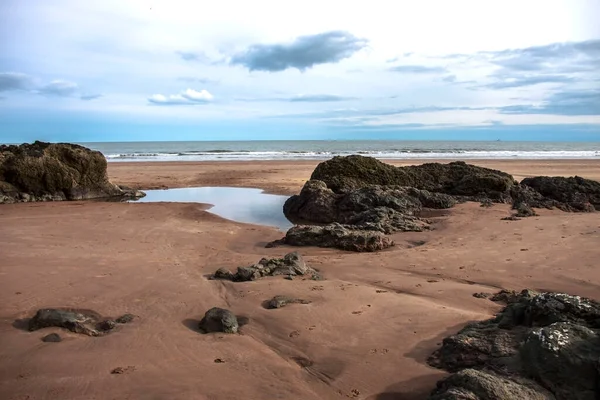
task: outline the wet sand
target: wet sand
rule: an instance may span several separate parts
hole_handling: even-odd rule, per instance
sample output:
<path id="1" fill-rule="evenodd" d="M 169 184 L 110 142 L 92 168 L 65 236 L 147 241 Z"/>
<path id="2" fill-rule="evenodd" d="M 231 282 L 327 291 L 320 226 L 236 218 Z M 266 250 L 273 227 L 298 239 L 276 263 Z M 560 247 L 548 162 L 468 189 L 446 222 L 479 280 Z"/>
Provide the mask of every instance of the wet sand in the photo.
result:
<path id="1" fill-rule="evenodd" d="M 501 221 L 509 212 L 509 205 L 495 205 L 490 210 L 469 202 L 437 216 L 434 232 L 395 234 L 396 247 L 376 254 L 358 254 L 329 249 L 283 247 L 264 249 L 265 243 L 283 236 L 276 229 L 235 223 L 212 215 L 200 204 L 138 204 L 76 202 L 1 205 L 0 215 L 0 398 L 13 399 L 327 399 L 351 398 L 375 400 L 423 399 L 445 373 L 427 366 L 425 360 L 443 338 L 469 321 L 488 318 L 501 306 L 472 296 L 476 292 L 495 292 L 500 288 L 563 291 L 600 300 L 600 272 L 597 267 L 600 256 L 600 215 L 541 210 L 540 216 L 516 221 Z M 147 163 L 109 164 L 112 181 L 142 188 L 217 185 L 256 187 L 283 194 L 297 193 L 317 162 L 275 162 L 177 163 Z M 129 312 L 139 317 L 105 337 L 92 338 L 52 328 L 27 333 L 17 321 L 32 316 L 38 308 L 63 306 L 90 309 L 111 317 Z M 254 282 L 238 283 L 206 280 L 206 276 L 220 267 L 250 265 L 265 256 L 280 256 L 297 249 L 326 279 L 319 281 L 273 277 Z M 472 162 L 511 172 L 518 178 L 537 174 L 576 175 L 600 180 L 600 161 L 514 161 Z M 239 335 L 200 334 L 195 327 L 206 310 L 214 306 L 224 307 L 250 319 Z M 313 301 L 274 310 L 263 309 L 262 302 L 280 293 Z M 65 338 L 61 343 L 42 343 L 41 337 L 55 331 Z M 124 374 L 110 374 L 117 367 L 125 368 Z"/>

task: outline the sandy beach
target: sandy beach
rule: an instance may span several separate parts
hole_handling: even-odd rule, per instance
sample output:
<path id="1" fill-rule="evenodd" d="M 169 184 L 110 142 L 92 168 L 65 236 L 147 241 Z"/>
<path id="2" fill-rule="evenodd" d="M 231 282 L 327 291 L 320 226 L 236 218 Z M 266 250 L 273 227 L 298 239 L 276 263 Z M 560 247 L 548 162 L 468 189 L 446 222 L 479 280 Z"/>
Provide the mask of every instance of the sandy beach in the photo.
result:
<path id="1" fill-rule="evenodd" d="M 319 399 L 422 400 L 446 373 L 428 366 L 424 360 L 440 345 L 441 338 L 457 331 L 467 322 L 489 318 L 502 306 L 488 300 L 472 297 L 475 292 L 495 292 L 502 288 L 559 291 L 600 300 L 600 213 L 579 214 L 539 209 L 540 216 L 516 221 L 502 221 L 510 213 L 509 204 L 483 208 L 477 203 L 467 203 L 434 215 L 435 231 L 393 234 L 397 246 L 378 253 L 352 253 L 329 249 L 280 247 L 264 248 L 265 244 L 284 235 L 273 228 L 229 222 L 208 212 L 206 205 L 178 203 L 132 203 L 74 202 L 10 204 L 0 205 L 0 398 L 13 400 L 62 399 Z M 256 187 L 272 193 L 290 195 L 298 192 L 319 161 L 263 161 L 251 162 L 109 163 L 108 171 L 112 182 L 141 189 L 210 186 Z M 52 328 L 34 332 L 23 330 L 23 321 L 42 307 L 77 307 L 113 317 L 130 312 L 138 318 L 106 337 L 92 338 Z M 222 266 L 230 269 L 254 263 L 263 257 L 278 257 L 297 250 L 324 275 L 325 281 L 273 278 L 241 283 L 208 280 L 206 276 Z M 469 160 L 472 164 L 503 170 L 518 179 L 538 175 L 580 176 L 600 181 L 600 160 Z M 205 311 L 214 306 L 227 308 L 249 319 L 239 335 L 199 334 L 197 324 Z M 296 304 L 269 311 L 260 304 L 279 293 L 312 301 L 308 304 Z M 39 338 L 54 331 L 65 337 L 61 343 L 43 343 Z M 122 374 L 110 374 L 117 366 L 124 369 Z M 415 164 L 395 160 L 394 165 Z"/>

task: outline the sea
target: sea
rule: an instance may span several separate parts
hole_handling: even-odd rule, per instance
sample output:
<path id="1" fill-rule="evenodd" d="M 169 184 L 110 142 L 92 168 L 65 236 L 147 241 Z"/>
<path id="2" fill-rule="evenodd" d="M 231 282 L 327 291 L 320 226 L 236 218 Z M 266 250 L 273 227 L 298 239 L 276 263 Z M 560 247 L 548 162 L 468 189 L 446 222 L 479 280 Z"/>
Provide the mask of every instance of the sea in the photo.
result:
<path id="1" fill-rule="evenodd" d="M 430 141 L 334 140 L 322 141 L 180 141 L 80 143 L 85 146 L 102 152 L 109 162 L 154 161 L 219 161 L 242 160 L 322 160 L 337 156 L 357 154 L 383 159 L 600 159 L 600 143 L 572 142 L 470 141 Z"/>

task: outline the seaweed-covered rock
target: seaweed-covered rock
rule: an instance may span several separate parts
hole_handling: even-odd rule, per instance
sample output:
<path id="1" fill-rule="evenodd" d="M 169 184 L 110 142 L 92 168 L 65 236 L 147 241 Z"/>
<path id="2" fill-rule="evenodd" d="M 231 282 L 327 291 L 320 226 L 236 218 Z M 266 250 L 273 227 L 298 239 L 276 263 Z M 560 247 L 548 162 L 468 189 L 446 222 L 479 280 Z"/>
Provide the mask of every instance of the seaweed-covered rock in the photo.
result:
<path id="1" fill-rule="evenodd" d="M 213 279 L 222 279 L 231 280 L 237 282 L 251 281 L 259 279 L 266 276 L 276 276 L 280 275 L 291 276 L 309 276 L 313 279 L 320 279 L 318 272 L 306 265 L 302 256 L 296 252 L 286 254 L 283 258 L 273 258 L 271 259 L 263 258 L 257 263 L 253 265 L 244 267 L 238 267 L 235 274 L 224 268 L 218 269 L 212 276 Z"/>
<path id="2" fill-rule="evenodd" d="M 595 400 L 600 397 L 600 304 L 592 300 L 560 293 L 539 293 L 526 290 L 520 292 L 504 291 L 492 299 L 507 302 L 507 306 L 493 319 L 469 324 L 457 334 L 444 339 L 442 346 L 428 360 L 431 365 L 458 373 L 439 384 L 429 399 L 496 399 L 496 393 L 513 393 L 517 384 L 523 390 L 535 389 L 534 393 L 540 393 L 538 384 L 553 396 L 558 400 Z M 462 376 L 469 367 L 482 371 L 485 375 L 469 372 L 472 376 L 466 381 Z M 484 380 L 495 391 L 484 394 L 478 392 Z M 502 379 L 490 379 L 486 374 L 492 371 Z"/>
<path id="3" fill-rule="evenodd" d="M 536 216 L 539 215 L 526 203 L 520 203 L 520 204 L 516 206 L 517 214 L 516 212 L 515 216 L 520 218 Z"/>
<path id="4" fill-rule="evenodd" d="M 284 307 L 289 304 L 310 304 L 310 301 L 283 295 L 277 295 L 270 299 L 265 306 L 269 309 L 275 309 Z"/>
<path id="5" fill-rule="evenodd" d="M 510 199 L 510 189 L 516 184 L 512 176 L 503 172 L 486 168 L 470 165 L 460 161 L 454 162 L 448 164 L 430 163 L 414 166 L 398 167 L 391 166 L 373 158 L 356 155 L 343 157 L 338 156 L 319 164 L 311 175 L 311 179 L 323 181 L 334 193 L 342 193 L 369 185 L 396 186 L 407 186 L 429 191 L 476 198 L 489 198 L 493 200 L 505 202 Z"/>
<path id="6" fill-rule="evenodd" d="M 381 250 L 393 246 L 394 242 L 391 239 L 380 232 L 371 230 L 355 229 L 336 223 L 323 226 L 295 226 L 288 230 L 285 237 L 280 241 L 284 244 L 295 246 L 306 246 L 329 247 L 350 251 L 363 252 L 371 252 Z"/>
<path id="7" fill-rule="evenodd" d="M 436 388 L 427 399 L 432 400 L 507 400 L 511 399 L 528 400 L 555 400 L 554 396 L 546 390 L 533 382 L 527 382 L 524 384 L 502 376 L 490 371 L 483 371 L 472 369 L 465 369 L 438 382 Z"/>
<path id="8" fill-rule="evenodd" d="M 207 333 L 219 332 L 228 333 L 237 333 L 239 329 L 239 325 L 238 320 L 235 314 L 228 310 L 222 308 L 214 307 L 207 311 L 199 323 L 199 328 L 202 332 Z"/>
<path id="9" fill-rule="evenodd" d="M 107 162 L 102 154 L 79 145 L 63 143 L 52 144 L 37 141 L 31 144 L 13 145 L 0 145 L 0 203 L 8 203 L 34 201 L 76 200 L 99 198 L 120 197 L 142 197 L 143 193 L 129 188 L 124 189 L 109 182 L 107 172 Z"/>
<path id="10" fill-rule="evenodd" d="M 552 205 L 565 211 L 581 211 L 588 212 L 596 210 L 600 210 L 600 182 L 595 181 L 576 176 L 574 177 L 554 177 L 540 176 L 538 177 L 526 178 L 521 181 L 521 186 L 527 187 L 542 195 L 536 201 L 542 204 L 530 203 L 532 207 L 543 207 L 552 204 Z"/>
<path id="11" fill-rule="evenodd" d="M 339 216 L 336 207 L 339 196 L 329 189 L 324 182 L 316 180 L 312 180 L 305 183 L 299 195 L 292 196 L 285 202 L 283 207 L 284 215 L 289 219 L 303 221 L 311 221 L 317 223 L 328 223 L 335 222 Z"/>

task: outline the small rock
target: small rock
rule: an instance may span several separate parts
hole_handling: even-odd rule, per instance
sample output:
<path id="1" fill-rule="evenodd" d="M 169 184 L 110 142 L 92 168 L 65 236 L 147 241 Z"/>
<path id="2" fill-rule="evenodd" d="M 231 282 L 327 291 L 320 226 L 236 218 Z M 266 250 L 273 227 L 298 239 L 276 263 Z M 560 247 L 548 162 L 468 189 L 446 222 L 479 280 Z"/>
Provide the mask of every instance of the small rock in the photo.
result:
<path id="1" fill-rule="evenodd" d="M 44 342 L 61 342 L 62 340 L 61 336 L 59 334 L 55 333 L 51 333 L 41 338 L 43 339 L 40 339 Z"/>
<path id="2" fill-rule="evenodd" d="M 115 321 L 120 324 L 125 324 L 131 322 L 135 317 L 134 315 L 127 313 L 116 319 Z"/>
<path id="3" fill-rule="evenodd" d="M 221 358 L 216 358 L 214 361 L 214 363 L 225 363 L 225 360 Z"/>
<path id="4" fill-rule="evenodd" d="M 122 367 L 117 367 L 110 371 L 112 372 L 109 373 L 114 374 L 123 374 L 129 372 L 131 372 L 135 370 L 135 367 L 133 366 L 129 366 L 124 368 Z"/>
<path id="5" fill-rule="evenodd" d="M 271 309 L 275 309 L 284 307 L 289 304 L 310 304 L 311 302 L 307 300 L 300 299 L 287 296 L 277 295 L 267 302 L 267 308 Z"/>
<path id="6" fill-rule="evenodd" d="M 491 297 L 492 295 L 491 293 L 479 292 L 473 294 L 473 297 L 483 299 Z"/>
<path id="7" fill-rule="evenodd" d="M 237 317 L 231 311 L 217 307 L 213 307 L 205 313 L 205 315 L 199 323 L 199 329 L 205 333 L 219 332 L 230 333 L 238 333 L 239 325 Z"/>
<path id="8" fill-rule="evenodd" d="M 102 331 L 109 331 L 115 328 L 116 326 L 116 322 L 112 320 L 104 320 L 106 321 L 99 322 L 96 326 L 97 330 Z"/>

